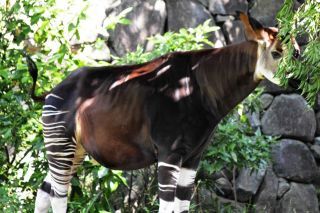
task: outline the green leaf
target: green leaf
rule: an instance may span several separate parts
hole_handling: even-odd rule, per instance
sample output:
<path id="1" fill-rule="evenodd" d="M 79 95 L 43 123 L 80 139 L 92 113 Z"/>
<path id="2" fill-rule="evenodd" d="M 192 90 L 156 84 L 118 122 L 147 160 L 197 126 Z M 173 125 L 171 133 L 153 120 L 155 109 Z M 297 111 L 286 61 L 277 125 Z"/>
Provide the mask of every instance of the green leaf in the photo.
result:
<path id="1" fill-rule="evenodd" d="M 237 156 L 235 152 L 231 152 L 231 154 L 233 161 L 237 163 Z"/>
<path id="2" fill-rule="evenodd" d="M 76 27 L 74 23 L 70 23 L 68 26 L 68 32 L 69 32 L 73 31 Z"/>
<path id="3" fill-rule="evenodd" d="M 131 21 L 129 19 L 123 18 L 119 20 L 119 23 L 123 25 L 130 25 L 131 23 Z"/>
<path id="4" fill-rule="evenodd" d="M 0 76 L 4 78 L 4 80 L 8 79 L 9 73 L 8 69 L 6 68 L 1 68 L 0 71 Z"/>

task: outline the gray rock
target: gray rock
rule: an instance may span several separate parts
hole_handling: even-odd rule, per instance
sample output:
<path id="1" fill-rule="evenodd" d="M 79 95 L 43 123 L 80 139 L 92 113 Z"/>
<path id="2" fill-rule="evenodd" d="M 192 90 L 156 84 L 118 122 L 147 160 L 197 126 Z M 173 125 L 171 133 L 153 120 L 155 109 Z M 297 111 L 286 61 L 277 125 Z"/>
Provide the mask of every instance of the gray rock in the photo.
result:
<path id="1" fill-rule="evenodd" d="M 279 182 L 278 186 L 277 197 L 278 199 L 282 198 L 285 193 L 290 189 L 290 184 L 287 180 L 283 178 L 279 178 Z"/>
<path id="2" fill-rule="evenodd" d="M 228 15 L 229 14 L 235 14 L 237 10 L 238 11 L 241 11 L 245 13 L 249 12 L 248 11 L 248 4 L 247 0 L 231 0 L 233 1 L 227 0 L 223 0 L 225 9 Z"/>
<path id="3" fill-rule="evenodd" d="M 290 190 L 286 193 L 280 201 L 276 213 L 294 213 L 292 212 L 303 213 L 309 212 L 312 213 L 319 213 L 319 206 L 315 187 L 313 185 L 309 184 L 304 184 L 292 182 Z"/>
<path id="4" fill-rule="evenodd" d="M 290 95 L 281 95 L 276 97 L 269 108 L 265 113 L 262 118 L 262 130 L 265 134 L 274 136 L 279 135 L 290 138 L 295 138 L 300 139 L 306 141 L 312 141 L 314 137 L 316 129 L 316 123 L 314 111 L 308 107 L 307 103 L 302 96 L 295 94 Z"/>
<path id="5" fill-rule="evenodd" d="M 213 180 L 216 180 L 222 177 L 229 179 L 227 180 L 232 180 L 233 176 L 233 175 L 232 171 L 229 170 L 225 168 L 223 168 L 223 169 L 210 175 L 211 176 L 207 177 Z"/>
<path id="6" fill-rule="evenodd" d="M 239 201 L 244 202 L 249 201 L 252 197 L 252 196 L 256 194 L 261 184 L 265 174 L 266 170 L 265 168 L 262 168 L 257 171 L 252 171 L 251 169 L 245 168 L 241 170 L 239 175 L 236 180 L 236 188 L 238 199 Z"/>
<path id="7" fill-rule="evenodd" d="M 318 93 L 316 100 L 315 106 L 315 110 L 318 110 L 319 112 L 320 108 L 320 93 Z"/>
<path id="8" fill-rule="evenodd" d="M 214 199 L 212 195 L 212 192 L 208 189 L 206 187 L 202 187 L 196 192 L 200 195 L 197 196 L 200 197 L 201 201 L 201 205 L 202 204 L 204 208 L 208 208 L 208 207 L 212 206 L 213 201 Z"/>
<path id="9" fill-rule="evenodd" d="M 207 8 L 209 7 L 209 3 L 208 0 L 196 0 L 199 2 L 204 6 Z"/>
<path id="10" fill-rule="evenodd" d="M 320 137 L 315 137 L 314 140 L 314 144 L 320 145 Z"/>
<path id="11" fill-rule="evenodd" d="M 255 209 L 257 213 L 261 212 L 266 213 L 273 213 L 276 207 L 278 186 L 278 179 L 274 173 L 271 167 L 268 167 L 263 182 L 256 196 L 255 197 L 255 201 L 254 203 L 256 207 Z"/>
<path id="12" fill-rule="evenodd" d="M 316 115 L 316 120 L 317 126 L 316 131 L 316 135 L 320 135 L 320 113 L 319 111 Z"/>
<path id="13" fill-rule="evenodd" d="M 262 108 L 265 109 L 267 109 L 271 104 L 274 99 L 274 98 L 275 97 L 270 94 L 265 93 L 261 95 L 260 99 Z"/>
<path id="14" fill-rule="evenodd" d="M 228 195 L 233 193 L 233 190 L 232 185 L 229 180 L 223 177 L 220 178 L 215 181 L 215 185 L 216 185 L 218 192 L 216 193 L 222 194 L 222 196 L 226 197 Z"/>
<path id="15" fill-rule="evenodd" d="M 261 127 L 260 113 L 258 112 L 250 112 L 252 113 L 248 113 L 247 116 L 249 120 L 249 122 L 252 128 L 256 130 L 257 129 L 260 127 Z"/>
<path id="16" fill-rule="evenodd" d="M 313 155 L 316 160 L 320 160 L 320 145 L 316 144 L 314 145 L 312 145 L 310 149 L 312 151 Z"/>
<path id="17" fill-rule="evenodd" d="M 294 2 L 293 10 L 296 11 L 302 4 L 300 1 L 302 0 L 297 0 L 295 1 Z"/>
<path id="18" fill-rule="evenodd" d="M 272 152 L 272 156 L 274 172 L 278 175 L 277 176 L 285 178 L 289 180 L 300 182 L 308 183 L 315 179 L 318 175 L 317 166 L 312 154 L 308 147 L 303 143 L 297 140 L 283 139 L 278 143 L 273 146 Z"/>
<path id="19" fill-rule="evenodd" d="M 238 202 L 236 203 L 232 200 L 219 196 L 205 187 L 201 187 L 195 192 L 198 193 L 194 196 L 197 200 L 196 204 L 200 204 L 202 206 L 201 207 L 196 209 L 202 209 L 206 212 L 216 212 L 217 206 L 214 205 L 218 202 L 217 201 L 222 204 L 230 204 L 229 208 L 231 208 L 233 213 L 241 213 L 245 212 L 246 206 L 246 204 Z"/>
<path id="20" fill-rule="evenodd" d="M 212 24 L 215 25 L 213 18 L 208 10 L 201 4 L 197 2 L 193 1 L 177 0 L 172 1 L 167 1 L 168 21 L 168 30 L 173 31 L 177 31 L 181 28 L 193 28 L 204 22 L 209 19 L 212 20 Z M 212 33 L 211 41 L 215 42 L 215 47 L 221 47 L 226 45 L 225 41 L 224 36 L 221 31 L 222 30 L 218 30 Z"/>
<path id="21" fill-rule="evenodd" d="M 227 20 L 223 25 L 222 27 L 226 35 L 227 41 L 228 44 L 235 43 L 239 43 L 246 40 L 244 32 L 244 28 L 242 23 L 240 22 L 242 21 L 235 21 Z"/>
<path id="22" fill-rule="evenodd" d="M 191 28 L 195 27 L 209 19 L 213 19 L 208 10 L 202 5 L 194 1 L 175 0 L 173 1 L 167 1 L 168 19 L 168 30 L 173 31 L 177 31 L 181 28 Z"/>
<path id="23" fill-rule="evenodd" d="M 209 5 L 209 11 L 214 14 L 227 14 L 226 9 L 225 9 L 223 0 L 210 0 L 208 1 Z"/>
<path id="24" fill-rule="evenodd" d="M 166 6 L 164 0 L 136 1 L 130 1 L 132 0 L 124 2 L 114 9 L 113 13 L 118 13 L 129 7 L 133 7 L 133 10 L 125 16 L 131 21 L 131 25 L 118 25 L 115 30 L 116 31 L 110 33 L 110 43 L 112 44 L 112 48 L 116 51 L 117 54 L 121 56 L 130 51 L 135 51 L 137 46 L 140 45 L 144 47 L 148 50 L 152 48 L 151 44 L 148 42 L 147 38 L 151 36 L 159 33 L 163 33 L 164 29 L 166 14 Z"/>
<path id="25" fill-rule="evenodd" d="M 235 19 L 235 17 L 234 16 L 226 15 L 216 15 L 215 18 L 216 23 L 220 23 L 222 24 L 227 21 L 234 21 Z"/>
<path id="26" fill-rule="evenodd" d="M 209 38 L 210 41 L 214 42 L 214 47 L 217 48 L 223 47 L 226 46 L 226 42 L 225 39 L 224 34 L 223 34 L 221 29 L 218 30 L 213 32 L 211 36 Z"/>
<path id="27" fill-rule="evenodd" d="M 280 9 L 283 4 L 284 0 L 267 0 L 269 1 L 263 0 L 256 0 L 253 6 L 250 11 L 251 16 L 252 16 L 260 22 L 265 26 L 275 26 L 276 24 L 276 15 L 277 13 Z"/>
<path id="28" fill-rule="evenodd" d="M 247 13 L 248 7 L 248 2 L 245 0 L 231 0 L 233 1 L 227 0 L 209 0 L 209 10 L 214 14 L 235 14 L 236 10 L 241 11 Z"/>
<path id="29" fill-rule="evenodd" d="M 91 43 L 96 41 L 99 34 L 107 34 L 105 29 L 101 27 L 101 26 L 105 19 L 107 15 L 103 12 L 111 5 L 113 0 L 105 0 L 101 1 L 91 1 L 86 10 L 85 11 L 86 15 L 85 19 L 81 21 L 81 23 L 78 28 L 79 34 L 81 35 L 79 39 L 68 32 L 65 32 L 69 35 L 66 37 L 70 38 L 70 44 L 73 45 L 85 43 Z M 63 17 L 63 21 L 67 23 L 71 23 L 74 21 L 74 17 L 77 15 L 77 11 L 81 10 L 81 4 L 75 4 L 68 9 L 68 13 Z"/>
<path id="30" fill-rule="evenodd" d="M 105 11 L 105 13 L 107 17 L 114 12 L 116 11 L 114 10 L 118 10 L 117 9 L 121 4 L 125 4 L 125 2 L 120 0 L 111 0 L 111 2 L 109 2 L 108 6 Z M 133 5 L 134 1 L 127 0 L 128 3 L 129 1 L 129 5 L 132 5 Z M 136 2 L 138 3 L 142 2 L 140 1 Z M 123 8 L 121 9 L 126 9 L 127 7 Z M 122 11 L 117 11 L 120 12 Z M 127 6 L 129 7 L 131 6 Z"/>

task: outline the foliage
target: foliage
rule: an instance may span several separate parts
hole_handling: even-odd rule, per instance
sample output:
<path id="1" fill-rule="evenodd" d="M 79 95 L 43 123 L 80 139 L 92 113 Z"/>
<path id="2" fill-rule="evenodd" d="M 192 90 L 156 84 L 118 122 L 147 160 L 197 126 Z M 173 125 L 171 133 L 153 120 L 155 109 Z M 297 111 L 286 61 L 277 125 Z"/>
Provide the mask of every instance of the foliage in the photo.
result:
<path id="1" fill-rule="evenodd" d="M 126 18 L 126 15 L 132 11 L 132 7 L 130 7 L 117 14 L 118 15 L 113 15 L 113 14 L 108 17 L 105 22 L 106 26 L 106 30 L 115 30 L 117 24 L 121 24 L 126 25 L 130 24 L 130 20 Z"/>
<path id="2" fill-rule="evenodd" d="M 212 145 L 206 150 L 202 164 L 202 168 L 210 174 L 221 170 L 224 168 L 232 170 L 234 166 L 241 168 L 247 167 L 257 169 L 264 167 L 267 165 L 269 158 L 269 151 L 273 142 L 276 141 L 272 137 L 263 135 L 259 129 L 253 129 L 250 123 L 247 115 L 253 112 L 257 112 L 261 111 L 259 99 L 258 98 L 263 90 L 259 88 L 242 103 L 237 106 L 233 113 L 229 114 L 218 126 L 212 139 Z"/>
<path id="3" fill-rule="evenodd" d="M 135 52 L 128 53 L 123 57 L 114 57 L 113 64 L 124 64 L 141 63 L 149 61 L 154 58 L 169 52 L 177 51 L 198 50 L 204 48 L 205 45 L 213 47 L 213 43 L 208 39 L 210 33 L 218 29 L 218 27 L 210 25 L 210 20 L 207 20 L 202 24 L 195 28 L 183 29 L 185 28 L 180 29 L 178 33 L 172 32 L 167 32 L 163 35 L 158 34 L 154 36 L 149 38 L 150 41 L 153 45 L 153 50 L 149 52 L 145 52 L 142 47 L 138 46 Z"/>
<path id="4" fill-rule="evenodd" d="M 39 70 L 38 93 L 50 90 L 75 68 L 85 65 L 96 65 L 100 63 L 74 53 L 69 41 L 72 37 L 80 38 L 79 27 L 81 21 L 85 19 L 86 3 L 71 23 L 66 23 L 63 19 L 59 18 L 63 12 L 63 8 L 58 8 L 55 0 L 18 0 L 1 3 L 0 14 L 0 80 L 1 94 L 0 105 L 0 145 L 1 149 L 0 162 L 2 166 L 0 170 L 0 208 L 9 212 L 32 212 L 34 207 L 34 196 L 47 171 L 47 165 L 44 155 L 42 128 L 39 120 L 41 112 L 41 105 L 32 102 L 27 92 L 31 84 L 31 79 L 28 73 L 22 54 L 22 50 L 28 51 L 36 62 Z M 244 103 L 218 127 L 218 133 L 213 144 L 204 156 L 205 168 L 210 172 L 216 171 L 223 166 L 235 166 L 240 167 L 249 165 L 253 167 L 262 163 L 267 155 L 269 138 L 262 136 L 259 131 L 256 132 L 249 127 L 246 112 L 254 110 L 258 107 L 257 101 L 249 102 L 254 104 Z M 87 157 L 72 182 L 69 210 L 77 212 L 103 212 L 115 210 L 115 203 L 119 204 L 116 208 L 124 208 L 123 200 L 130 186 L 127 182 L 122 172 L 109 170 L 99 165 L 93 160 Z M 163 35 L 157 35 L 149 39 L 154 44 L 154 51 L 146 52 L 140 47 L 135 51 L 121 58 L 113 56 L 113 65 L 121 64 L 142 63 L 163 54 L 173 51 L 181 51 L 197 49 L 213 45 L 208 39 L 209 33 L 217 29 L 208 21 L 194 29 L 182 29 L 177 33 L 169 32 Z M 141 172 L 147 183 L 139 201 L 142 205 L 140 211 L 149 212 L 157 208 L 155 176 L 151 171 L 145 170 Z M 131 10 L 129 9 L 116 16 L 107 18 L 107 30 L 113 30 L 117 24 L 127 24 L 131 22 L 124 17 Z M 99 46 L 104 41 L 98 40 L 96 44 L 89 45 Z M 85 48 L 84 43 L 80 48 L 79 52 Z M 214 163 L 206 166 L 205 163 Z"/>
<path id="5" fill-rule="evenodd" d="M 286 0 L 282 8 L 279 12 L 277 17 L 280 28 L 279 35 L 283 40 L 287 49 L 288 53 L 281 61 L 278 73 L 284 84 L 288 83 L 287 75 L 292 77 L 301 81 L 299 86 L 306 95 L 306 97 L 310 103 L 314 103 L 318 92 L 320 91 L 320 53 L 319 55 L 320 47 L 320 4 L 318 0 L 307 0 L 294 12 L 294 0 Z M 291 57 L 294 50 L 293 46 L 290 40 L 293 37 L 307 37 L 308 43 L 303 49 L 300 60 L 296 60 Z"/>

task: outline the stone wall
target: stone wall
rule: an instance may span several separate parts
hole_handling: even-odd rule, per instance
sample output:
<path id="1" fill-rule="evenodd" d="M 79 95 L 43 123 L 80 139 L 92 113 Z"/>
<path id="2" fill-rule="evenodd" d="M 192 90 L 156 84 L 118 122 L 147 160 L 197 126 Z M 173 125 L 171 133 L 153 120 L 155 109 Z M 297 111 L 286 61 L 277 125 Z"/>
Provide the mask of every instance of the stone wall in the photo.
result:
<path id="1" fill-rule="evenodd" d="M 262 104 L 264 109 L 259 114 L 261 128 L 264 134 L 271 135 L 281 135 L 281 140 L 272 148 L 272 164 L 266 174 L 259 190 L 254 196 L 254 202 L 260 210 L 267 207 L 268 212 L 319 212 L 319 205 L 316 192 L 316 188 L 319 184 L 320 172 L 319 167 L 320 153 L 319 132 L 317 132 L 320 122 L 316 115 L 318 115 L 319 103 L 312 109 L 301 95 L 289 92 L 265 82 L 265 92 L 261 97 Z M 273 187 L 269 186 L 272 182 Z"/>
<path id="2" fill-rule="evenodd" d="M 250 202 L 256 205 L 257 212 L 319 212 L 319 205 L 316 192 L 316 188 L 320 181 L 319 169 L 320 161 L 320 105 L 319 101 L 313 108 L 309 107 L 303 97 L 291 90 L 284 90 L 266 81 L 261 84 L 265 87 L 265 92 L 261 97 L 263 111 L 252 113 L 251 119 L 254 126 L 261 129 L 266 135 L 281 135 L 281 140 L 272 149 L 272 165 L 253 173 L 247 169 L 239 170 L 236 182 L 236 189 L 239 202 Z M 267 27 L 276 25 L 275 17 L 284 0 L 170 0 L 128 0 L 116 1 L 106 0 L 106 16 L 115 14 L 129 7 L 133 7 L 133 11 L 126 16 L 133 22 L 127 26 L 120 26 L 113 32 L 106 36 L 102 36 L 113 53 L 120 56 L 130 51 L 134 51 L 138 44 L 148 49 L 152 48 L 147 38 L 158 33 L 163 33 L 169 31 L 176 31 L 183 27 L 194 27 L 210 18 L 214 25 L 220 26 L 220 30 L 213 33 L 211 40 L 219 47 L 245 40 L 241 23 L 233 18 L 236 10 L 248 12 Z M 226 195 L 232 194 L 232 190 L 228 184 L 233 179 L 225 176 L 216 179 L 216 184 L 220 184 L 220 188 Z M 210 196 L 205 196 L 204 203 L 211 203 Z M 296 2 L 296 8 L 300 5 L 301 0 Z M 100 23 L 103 27 L 103 18 Z"/>

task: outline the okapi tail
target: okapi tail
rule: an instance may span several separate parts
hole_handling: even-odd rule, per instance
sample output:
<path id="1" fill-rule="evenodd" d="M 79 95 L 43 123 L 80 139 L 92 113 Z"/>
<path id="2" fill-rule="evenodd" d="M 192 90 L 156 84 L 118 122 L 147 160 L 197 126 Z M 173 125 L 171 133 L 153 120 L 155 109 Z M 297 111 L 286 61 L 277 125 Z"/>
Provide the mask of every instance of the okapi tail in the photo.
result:
<path id="1" fill-rule="evenodd" d="M 37 102 L 41 102 L 43 103 L 45 99 L 46 94 L 40 95 L 42 96 L 37 96 L 35 93 L 36 82 L 38 77 L 38 69 L 35 63 L 31 58 L 26 52 L 23 52 L 24 57 L 26 58 L 28 69 L 28 71 L 31 76 L 33 80 L 33 83 L 31 88 L 29 92 L 29 93 L 32 99 Z"/>

